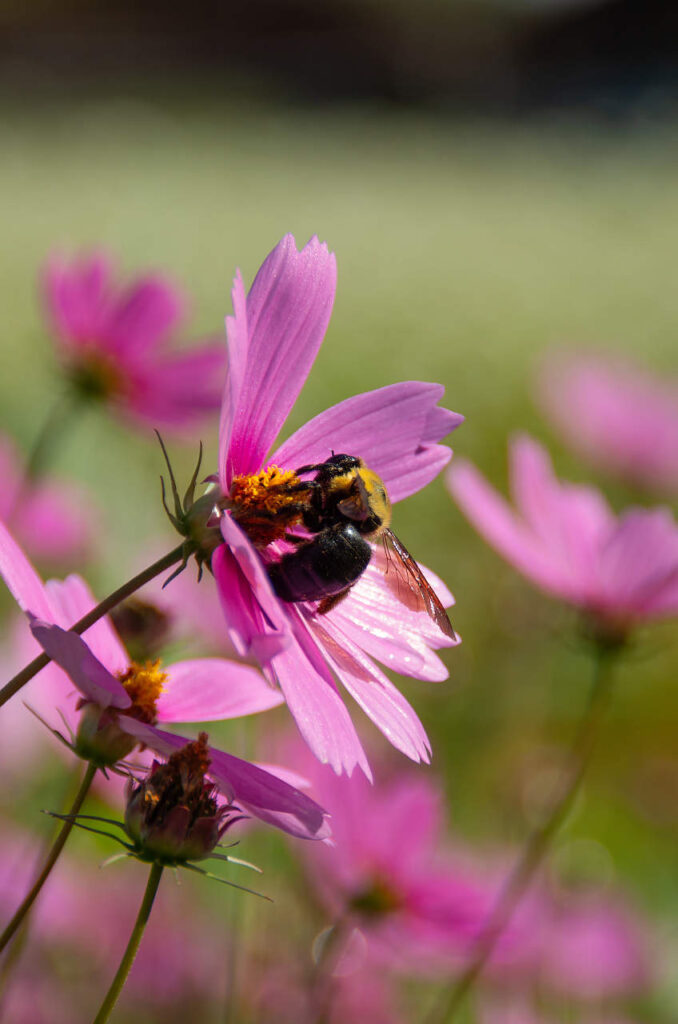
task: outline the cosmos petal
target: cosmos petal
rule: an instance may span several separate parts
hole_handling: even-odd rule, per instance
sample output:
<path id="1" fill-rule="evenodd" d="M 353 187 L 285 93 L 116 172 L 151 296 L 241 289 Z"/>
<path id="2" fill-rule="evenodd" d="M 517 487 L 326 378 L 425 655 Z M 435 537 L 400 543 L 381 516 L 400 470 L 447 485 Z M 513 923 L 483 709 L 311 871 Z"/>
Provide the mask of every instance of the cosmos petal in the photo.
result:
<path id="1" fill-rule="evenodd" d="M 429 762 L 431 747 L 423 727 L 411 706 L 390 681 L 350 639 L 333 624 L 325 620 L 322 627 L 316 618 L 310 627 L 321 642 L 327 658 L 341 682 L 351 695 L 393 746 L 415 761 Z"/>
<path id="2" fill-rule="evenodd" d="M 272 656 L 288 644 L 289 627 L 258 554 L 235 522 L 226 514 L 221 519 L 221 530 L 227 543 L 218 547 L 212 558 L 212 567 L 226 621 L 229 637 L 238 654 L 244 657 L 252 655 L 265 664 Z"/>
<path id="3" fill-rule="evenodd" d="M 185 301 L 178 289 L 160 277 L 152 275 L 139 280 L 124 293 L 110 311 L 106 326 L 107 344 L 121 355 L 134 361 L 159 344 L 185 314 Z"/>
<path id="4" fill-rule="evenodd" d="M 209 753 L 211 762 L 209 773 L 224 794 L 260 819 L 300 838 L 321 840 L 329 837 L 330 831 L 324 810 L 311 799 L 281 779 L 252 764 L 210 746 Z M 119 720 L 121 728 L 163 756 L 169 756 L 191 741 L 122 715 Z"/>
<path id="5" fill-rule="evenodd" d="M 240 379 L 236 406 L 228 414 L 231 431 L 223 430 L 222 444 L 229 432 L 225 474 L 227 488 L 234 474 L 251 474 L 260 469 L 306 379 L 325 334 L 333 306 L 336 283 L 336 263 L 334 255 L 314 236 L 300 252 L 292 235 L 286 235 L 262 264 L 246 299 L 246 326 L 242 321 L 242 307 L 239 301 L 233 320 L 229 321 L 229 348 L 232 334 L 236 365 L 241 362 L 242 338 L 245 330 L 248 338 L 247 371 Z"/>
<path id="6" fill-rule="evenodd" d="M 107 295 L 113 272 L 112 263 L 104 253 L 98 252 L 71 263 L 56 255 L 51 258 L 43 271 L 42 288 L 45 308 L 56 334 L 66 346 L 87 344 L 98 335 L 107 301 Z"/>
<path id="7" fill-rule="evenodd" d="M 87 645 L 81 637 L 56 625 L 44 622 L 31 616 L 31 632 L 51 659 L 63 669 L 85 697 L 102 707 L 129 708 L 132 702 L 121 684 L 101 663 L 92 653 Z"/>
<path id="8" fill-rule="evenodd" d="M 128 397 L 129 409 L 135 417 L 143 419 L 156 428 L 178 429 L 184 426 L 191 426 L 197 417 L 218 411 L 220 403 L 226 367 L 226 348 L 223 342 L 197 344 L 188 351 L 156 358 L 133 373 L 134 385 Z"/>
<path id="9" fill-rule="evenodd" d="M 72 574 L 63 581 L 51 580 L 47 582 L 46 589 L 54 614 L 54 621 L 65 629 L 69 629 L 85 615 L 95 607 L 97 603 L 87 583 L 79 575 Z M 125 672 L 129 667 L 130 659 L 108 616 L 105 616 L 82 634 L 94 656 L 113 674 Z"/>
<path id="10" fill-rule="evenodd" d="M 157 717 L 159 722 L 200 722 L 234 718 L 268 710 L 283 703 L 282 694 L 270 686 L 255 668 L 220 658 L 203 658 L 179 662 L 165 666 L 167 683 L 157 702 Z"/>
<path id="11" fill-rule="evenodd" d="M 275 452 L 270 461 L 284 468 L 295 468 L 305 464 L 325 461 L 334 452 L 358 456 L 383 479 L 392 502 L 399 501 L 422 488 L 436 476 L 452 456 L 449 448 L 435 443 L 463 422 L 462 416 L 436 406 L 444 393 L 444 388 L 437 384 L 411 381 L 392 385 L 352 397 L 324 411 L 300 428 Z"/>
<path id="12" fill-rule="evenodd" d="M 303 650 L 297 634 L 287 649 L 273 659 L 271 665 L 297 726 L 308 745 L 320 761 L 330 765 L 337 774 L 343 771 L 350 775 L 357 764 L 370 780 L 371 772 L 363 749 L 347 709 L 326 667 L 312 661 Z M 306 637 L 306 644 L 313 644 L 313 637 Z"/>
<path id="13" fill-rule="evenodd" d="M 528 530 L 517 518 L 509 505 L 487 482 L 479 471 L 470 463 L 464 460 L 457 460 L 447 475 L 446 482 L 451 494 L 474 527 L 496 550 L 528 577 L 552 592 L 559 593 L 563 585 L 563 570 L 554 565 L 552 555 L 542 547 Z"/>
<path id="14" fill-rule="evenodd" d="M 53 617 L 53 612 L 42 581 L 35 570 L 2 522 L 0 522 L 0 572 L 8 588 L 22 610 L 49 622 Z"/>

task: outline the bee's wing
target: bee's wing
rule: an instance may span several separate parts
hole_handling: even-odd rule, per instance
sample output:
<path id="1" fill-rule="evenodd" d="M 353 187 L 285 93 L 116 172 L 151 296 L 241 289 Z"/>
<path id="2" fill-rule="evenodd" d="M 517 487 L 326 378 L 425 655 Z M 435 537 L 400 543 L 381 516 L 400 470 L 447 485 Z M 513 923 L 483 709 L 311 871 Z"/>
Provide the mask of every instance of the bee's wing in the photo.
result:
<path id="1" fill-rule="evenodd" d="M 389 528 L 382 533 L 382 538 L 387 565 L 387 573 L 392 567 L 399 582 L 405 585 L 409 591 L 406 601 L 417 610 L 426 612 L 444 634 L 455 641 L 456 635 L 444 607 L 417 563 L 402 543 Z"/>

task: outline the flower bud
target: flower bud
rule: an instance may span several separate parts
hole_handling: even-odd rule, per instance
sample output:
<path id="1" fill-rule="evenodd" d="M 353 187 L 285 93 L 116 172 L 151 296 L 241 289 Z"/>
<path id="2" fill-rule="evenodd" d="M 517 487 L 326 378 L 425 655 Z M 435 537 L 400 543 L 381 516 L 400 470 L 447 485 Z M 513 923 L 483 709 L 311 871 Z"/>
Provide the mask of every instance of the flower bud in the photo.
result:
<path id="1" fill-rule="evenodd" d="M 111 767 L 131 753 L 138 741 L 120 728 L 117 719 L 117 709 L 103 708 L 95 703 L 88 702 L 83 705 L 73 749 L 77 755 L 100 768 Z"/>
<path id="2" fill-rule="evenodd" d="M 146 778 L 137 784 L 133 784 L 129 792 L 125 814 L 125 827 L 141 858 L 171 865 L 204 858 L 210 854 L 233 819 L 233 812 L 239 810 L 231 805 L 219 807 L 215 797 L 215 786 L 204 778 L 210 764 L 206 733 L 201 733 L 198 739 L 172 754 L 167 763 L 154 762 Z"/>

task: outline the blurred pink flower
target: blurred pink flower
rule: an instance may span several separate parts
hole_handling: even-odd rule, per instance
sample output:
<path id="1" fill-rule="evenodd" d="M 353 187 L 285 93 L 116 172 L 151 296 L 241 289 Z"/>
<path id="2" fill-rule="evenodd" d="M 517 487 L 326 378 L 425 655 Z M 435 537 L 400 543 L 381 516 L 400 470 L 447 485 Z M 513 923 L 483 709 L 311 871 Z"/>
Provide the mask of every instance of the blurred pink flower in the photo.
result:
<path id="1" fill-rule="evenodd" d="M 616 518 L 600 492 L 590 487 L 559 482 L 544 447 L 524 435 L 512 440 L 509 451 L 510 479 L 515 509 L 492 488 L 473 465 L 465 461 L 457 462 L 446 477 L 449 489 L 466 516 L 486 540 L 518 570 L 545 591 L 583 609 L 605 632 L 622 637 L 632 625 L 678 613 L 678 529 L 670 509 L 661 507 L 650 510 L 632 507 Z"/>
<path id="2" fill-rule="evenodd" d="M 436 406 L 444 393 L 441 385 L 412 382 L 400 383 L 348 399 L 313 418 L 267 457 L 304 383 L 324 337 L 333 304 L 336 279 L 335 257 L 315 237 L 299 252 L 293 237 L 287 234 L 265 260 L 247 296 L 239 273 L 233 285 L 234 316 L 227 318 L 229 372 L 221 417 L 219 447 L 219 483 L 227 498 L 235 476 L 257 474 L 272 464 L 286 471 L 328 459 L 333 451 L 358 456 L 383 479 L 392 502 L 402 500 L 432 480 L 450 459 L 451 451 L 437 442 L 462 422 L 463 417 Z M 395 671 L 425 680 L 443 680 L 449 673 L 432 649 L 453 644 L 424 613 L 414 611 L 400 600 L 395 572 L 386 577 L 383 555 L 376 554 L 348 596 L 328 614 L 317 617 L 314 603 L 284 603 L 274 593 L 264 565 L 283 549 L 280 541 L 259 552 L 227 510 L 220 520 L 224 541 L 211 558 L 231 639 L 240 655 L 254 655 L 279 685 L 303 737 L 320 760 L 350 773 L 357 764 L 369 775 L 365 754 L 337 685 L 337 679 L 396 748 L 415 760 L 429 760 L 428 738 L 412 708 L 374 662 L 373 656 Z M 445 605 L 453 603 L 445 585 L 431 575 L 431 582 Z"/>
<path id="3" fill-rule="evenodd" d="M 182 432 L 194 428 L 203 418 L 219 409 L 226 365 L 226 350 L 221 339 L 209 339 L 187 350 L 174 347 L 170 340 L 185 315 L 185 299 L 179 290 L 161 275 L 140 276 L 124 289 L 116 285 L 113 264 L 106 254 L 99 252 L 69 262 L 57 255 L 52 256 L 43 273 L 43 289 L 46 315 L 67 372 L 83 395 L 108 401 L 130 419 L 145 426 Z"/>
<path id="4" fill-rule="evenodd" d="M 26 481 L 22 464 L 15 447 L 9 437 L 0 434 L 0 520 L 11 523 L 21 541 L 36 559 L 54 561 L 83 558 L 90 544 L 92 536 L 93 511 L 87 497 L 76 487 L 50 480 Z"/>
<path id="5" fill-rule="evenodd" d="M 522 1003 L 511 1005 L 502 1002 L 502 1006 L 487 1006 L 478 1018 L 479 1024 L 560 1024 L 562 1018 L 558 1013 L 554 1016 L 533 1009 Z M 578 1024 L 641 1024 L 640 1020 L 633 1023 L 630 1018 L 620 1016 L 614 1013 L 610 1015 L 597 1013 L 592 1016 L 576 1017 Z"/>
<path id="6" fill-rule="evenodd" d="M 561 906 L 555 908 L 547 934 L 543 936 L 540 980 L 551 988 L 565 995 L 583 1000 L 601 1000 L 638 991 L 647 985 L 649 974 L 649 961 L 646 938 L 640 922 L 621 899 L 612 900 L 600 895 L 576 896 L 567 892 Z"/>
<path id="7" fill-rule="evenodd" d="M 73 683 L 90 703 L 102 709 L 116 709 L 119 728 L 155 751 L 167 756 L 188 740 L 156 728 L 154 723 L 203 722 L 242 716 L 279 705 L 281 698 L 252 667 L 217 658 L 195 659 L 164 666 L 147 666 L 146 675 L 159 675 L 157 682 L 162 688 L 153 709 L 153 725 L 124 714 L 134 704 L 120 680 L 145 668 L 132 664 L 109 620 L 105 617 L 84 633 L 88 641 L 54 623 L 72 625 L 97 603 L 84 580 L 73 575 L 63 582 L 51 581 L 46 587 L 5 528 L 0 523 L 0 572 L 17 602 L 33 621 L 32 632 L 61 669 L 55 683 L 56 665 L 50 665 L 32 681 L 34 686 L 44 673 L 49 673 L 50 687 L 41 693 L 48 710 L 54 708 L 58 700 L 71 695 Z M 324 838 L 328 833 L 321 807 L 286 782 L 254 765 L 212 748 L 210 774 L 226 797 L 238 801 L 260 819 L 301 837 Z M 73 720 L 73 705 L 69 702 L 65 721 Z"/>
<path id="8" fill-rule="evenodd" d="M 404 1024 L 406 1019 L 396 1009 L 395 994 L 390 979 L 372 969 L 369 965 L 348 975 L 336 976 L 310 976 L 308 971 L 301 971 L 298 961 L 279 960 L 252 974 L 248 980 L 248 990 L 255 1005 L 255 1019 L 261 1024 L 317 1024 L 318 1019 L 333 1024 Z"/>
<path id="9" fill-rule="evenodd" d="M 310 759 L 302 767 L 313 783 L 313 792 L 331 814 L 333 843 L 318 850 L 302 850 L 309 877 L 318 898 L 347 937 L 346 958 L 352 963 L 367 955 L 373 963 L 408 973 L 450 971 L 465 961 L 494 903 L 503 874 L 481 862 L 476 851 L 466 852 L 446 846 L 443 837 L 443 795 L 430 778 L 403 772 L 386 783 L 370 785 L 360 773 L 347 780 Z M 544 916 L 540 899 L 529 899 L 500 939 L 493 964 L 503 970 L 517 968 L 534 958 L 532 935 Z M 356 938 L 361 933 L 367 941 L 364 955 Z"/>
<path id="10" fill-rule="evenodd" d="M 144 881 L 144 869 L 130 861 L 101 870 L 65 850 L 31 915 L 30 939 L 3 995 L 3 1018 L 19 1024 L 49 1024 L 90 1018 L 118 963 L 129 934 Z M 223 997 L 223 964 L 226 939 L 189 896 L 190 886 L 162 886 L 123 997 L 125 1007 L 175 1008 L 178 1017 L 163 1015 L 163 1019 L 187 1020 L 187 1011 Z M 2 821 L 3 846 L 0 850 L 0 919 L 5 920 L 15 911 L 18 895 L 29 887 L 39 860 L 40 840 Z"/>
<path id="11" fill-rule="evenodd" d="M 546 361 L 539 377 L 539 396 L 541 406 L 574 449 L 606 472 L 611 472 L 639 487 L 664 494 L 678 495 L 678 378 L 654 375 L 629 361 L 586 353 L 558 353 Z"/>

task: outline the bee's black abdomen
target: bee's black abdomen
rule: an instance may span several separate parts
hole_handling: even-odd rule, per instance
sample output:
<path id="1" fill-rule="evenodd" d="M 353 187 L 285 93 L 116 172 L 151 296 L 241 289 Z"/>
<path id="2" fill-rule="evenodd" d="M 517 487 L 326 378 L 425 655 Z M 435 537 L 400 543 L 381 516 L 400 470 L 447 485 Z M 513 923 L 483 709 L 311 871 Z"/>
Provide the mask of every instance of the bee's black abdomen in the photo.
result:
<path id="1" fill-rule="evenodd" d="M 324 530 L 296 551 L 286 555 L 278 562 L 268 566 L 268 574 L 276 593 L 282 600 L 290 602 L 321 600 L 340 593 L 357 580 L 367 567 L 373 550 L 352 523 L 342 523 Z"/>

